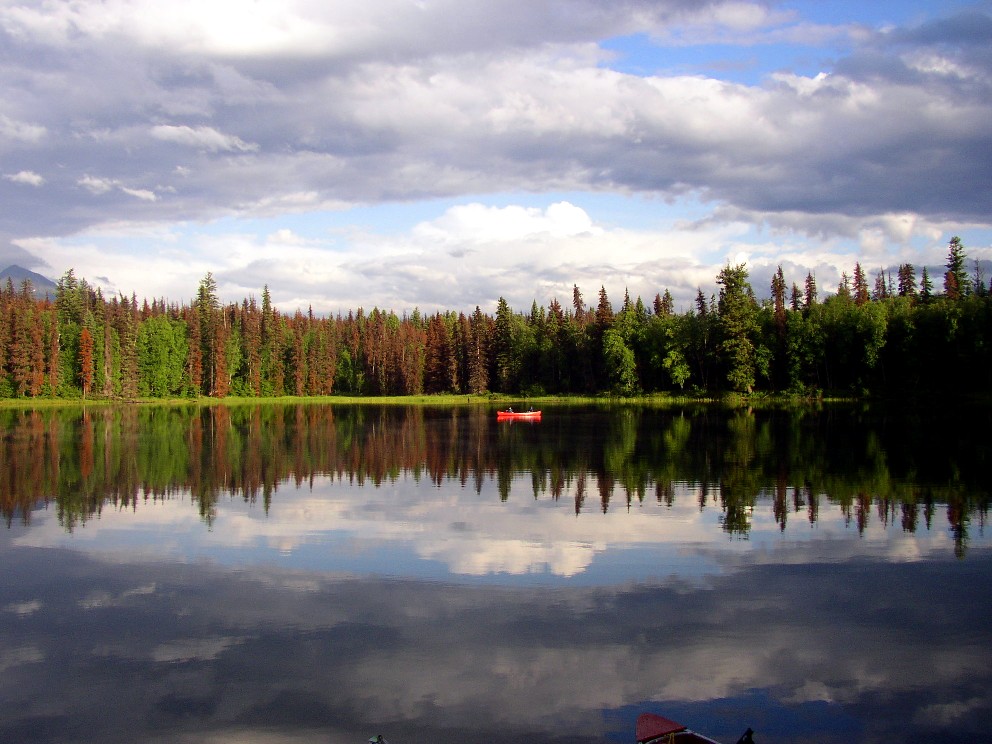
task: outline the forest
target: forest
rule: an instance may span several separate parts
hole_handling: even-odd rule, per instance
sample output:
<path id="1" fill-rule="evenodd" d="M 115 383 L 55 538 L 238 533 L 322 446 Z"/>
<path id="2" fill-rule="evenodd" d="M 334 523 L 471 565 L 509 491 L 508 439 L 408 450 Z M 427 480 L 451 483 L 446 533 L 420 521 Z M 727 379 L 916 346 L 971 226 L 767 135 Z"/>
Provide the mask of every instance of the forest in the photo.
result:
<path id="1" fill-rule="evenodd" d="M 656 393 L 702 396 L 726 392 L 819 395 L 894 396 L 983 391 L 992 387 L 992 300 L 978 260 L 969 273 L 965 247 L 957 236 L 950 241 L 940 290 L 926 271 L 904 263 L 895 274 L 880 269 L 871 279 L 859 262 L 843 277 L 836 293 L 820 299 L 813 274 L 789 285 L 780 266 L 773 276 L 768 299 L 758 300 L 745 265 L 726 265 L 716 277 L 718 292 L 707 297 L 700 288 L 693 307 L 678 313 L 667 288 L 648 302 L 626 295 L 616 308 L 602 286 L 593 306 L 574 285 L 570 307 L 553 298 L 548 306 L 516 311 L 501 297 L 494 312 L 403 313 L 376 308 L 321 318 L 310 312 L 283 313 L 273 308 L 268 287 L 239 303 L 221 304 L 212 273 L 200 280 L 194 301 L 184 304 L 122 296 L 108 298 L 70 270 L 59 279 L 54 299 L 36 299 L 29 282 L 0 289 L 0 398 L 112 399 L 354 395 L 367 396 L 489 392 L 528 396 L 569 394 L 626 396 Z"/>

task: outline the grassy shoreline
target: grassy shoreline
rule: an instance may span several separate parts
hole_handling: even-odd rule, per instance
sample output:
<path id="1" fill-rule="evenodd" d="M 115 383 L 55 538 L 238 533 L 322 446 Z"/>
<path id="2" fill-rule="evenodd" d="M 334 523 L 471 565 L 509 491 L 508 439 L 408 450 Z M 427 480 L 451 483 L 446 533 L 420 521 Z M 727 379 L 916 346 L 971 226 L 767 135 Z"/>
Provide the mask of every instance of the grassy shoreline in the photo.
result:
<path id="1" fill-rule="evenodd" d="M 696 404 L 741 406 L 782 405 L 810 406 L 828 402 L 852 402 L 859 399 L 851 397 L 818 397 L 791 395 L 746 395 L 729 393 L 701 396 L 658 394 L 625 397 L 601 395 L 532 396 L 488 393 L 475 395 L 453 394 L 393 396 L 304 396 L 250 397 L 230 396 L 223 398 L 200 397 L 192 398 L 87 399 L 33 398 L 0 399 L 0 408 L 17 409 L 135 406 L 228 406 L 259 405 L 362 405 L 462 407 L 470 406 L 495 407 L 524 404 L 528 406 L 603 405 L 679 406 Z"/>
<path id="2" fill-rule="evenodd" d="M 728 392 L 701 396 L 685 395 L 679 396 L 663 393 L 626 397 L 603 395 L 528 396 L 491 393 L 471 395 L 449 394 L 397 396 L 306 396 L 250 397 L 230 396 L 223 398 L 208 397 L 163 399 L 157 398 L 142 398 L 129 400 L 96 398 L 88 399 L 34 398 L 0 399 L 0 410 L 44 410 L 128 407 L 237 407 L 262 405 L 407 406 L 457 408 L 474 407 L 494 410 L 511 406 L 550 409 L 569 406 L 677 408 L 688 406 L 708 406 L 732 409 L 780 409 L 811 410 L 825 406 L 859 404 L 885 407 L 889 406 L 906 407 L 906 400 L 839 395 L 813 395 L 756 393 L 749 395 Z M 961 393 L 953 399 L 985 408 L 992 405 L 992 393 Z"/>

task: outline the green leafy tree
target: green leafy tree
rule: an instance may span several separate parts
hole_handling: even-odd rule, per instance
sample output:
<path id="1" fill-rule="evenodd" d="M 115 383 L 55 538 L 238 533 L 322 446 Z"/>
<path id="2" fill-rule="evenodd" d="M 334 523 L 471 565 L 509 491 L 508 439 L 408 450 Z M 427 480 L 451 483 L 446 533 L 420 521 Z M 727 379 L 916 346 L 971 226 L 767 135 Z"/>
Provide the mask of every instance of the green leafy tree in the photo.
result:
<path id="1" fill-rule="evenodd" d="M 672 316 L 665 317 L 663 325 L 663 331 L 666 343 L 661 363 L 662 368 L 667 372 L 672 385 L 683 391 L 691 376 L 691 368 L 689 362 L 690 326 L 692 319 L 690 315 Z"/>
<path id="2" fill-rule="evenodd" d="M 637 390 L 638 381 L 634 352 L 630 348 L 624 341 L 622 334 L 617 328 L 610 328 L 605 332 L 603 340 L 603 354 L 611 392 L 620 395 L 631 395 Z"/>

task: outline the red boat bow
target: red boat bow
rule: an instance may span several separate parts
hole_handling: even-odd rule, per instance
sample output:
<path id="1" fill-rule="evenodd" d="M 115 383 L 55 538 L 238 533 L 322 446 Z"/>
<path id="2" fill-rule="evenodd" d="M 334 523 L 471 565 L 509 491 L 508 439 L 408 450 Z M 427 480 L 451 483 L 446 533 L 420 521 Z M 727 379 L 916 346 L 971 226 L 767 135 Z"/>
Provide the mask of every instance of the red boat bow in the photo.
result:
<path id="1" fill-rule="evenodd" d="M 659 715 L 650 713 L 639 714 L 636 724 L 636 739 L 638 744 L 719 744 L 712 739 L 688 729 L 688 727 Z M 742 742 L 754 743 L 750 738 L 751 730 L 748 731 L 738 744 Z"/>
<path id="2" fill-rule="evenodd" d="M 687 730 L 685 726 L 662 716 L 650 713 L 645 713 L 638 716 L 636 724 L 636 739 L 638 744 L 642 744 L 666 735 Z"/>

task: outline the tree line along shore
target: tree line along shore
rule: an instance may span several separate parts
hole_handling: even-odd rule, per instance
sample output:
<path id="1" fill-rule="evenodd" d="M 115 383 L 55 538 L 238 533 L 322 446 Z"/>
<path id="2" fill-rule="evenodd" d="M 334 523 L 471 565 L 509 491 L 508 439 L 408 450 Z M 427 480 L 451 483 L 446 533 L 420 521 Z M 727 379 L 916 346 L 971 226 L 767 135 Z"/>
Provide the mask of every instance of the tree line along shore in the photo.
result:
<path id="1" fill-rule="evenodd" d="M 745 265 L 726 265 L 716 277 L 718 291 L 708 297 L 700 289 L 692 308 L 676 313 L 670 291 L 659 292 L 649 303 L 626 294 L 617 308 L 601 287 L 595 305 L 587 305 L 577 285 L 568 307 L 553 299 L 546 308 L 534 302 L 527 312 L 515 310 L 501 297 L 494 312 L 397 313 L 377 308 L 320 318 L 311 312 L 282 313 L 272 306 L 268 287 L 239 303 L 221 304 L 212 273 L 200 280 L 195 299 L 185 305 L 123 296 L 108 298 L 69 269 L 58 281 L 54 299 L 36 299 L 29 282 L 0 288 L 0 398 L 111 399 L 351 395 L 364 396 L 503 393 L 514 395 L 630 395 L 661 393 L 708 395 L 723 392 L 902 396 L 935 392 L 986 392 L 992 384 L 992 298 L 977 260 L 969 273 L 964 245 L 955 237 L 949 242 L 946 269 L 938 288 L 928 272 L 903 263 L 895 275 L 881 270 L 871 281 L 858 262 L 851 276 L 844 274 L 836 293 L 820 299 L 813 274 L 789 286 L 780 266 L 772 278 L 769 299 L 758 301 Z"/>

